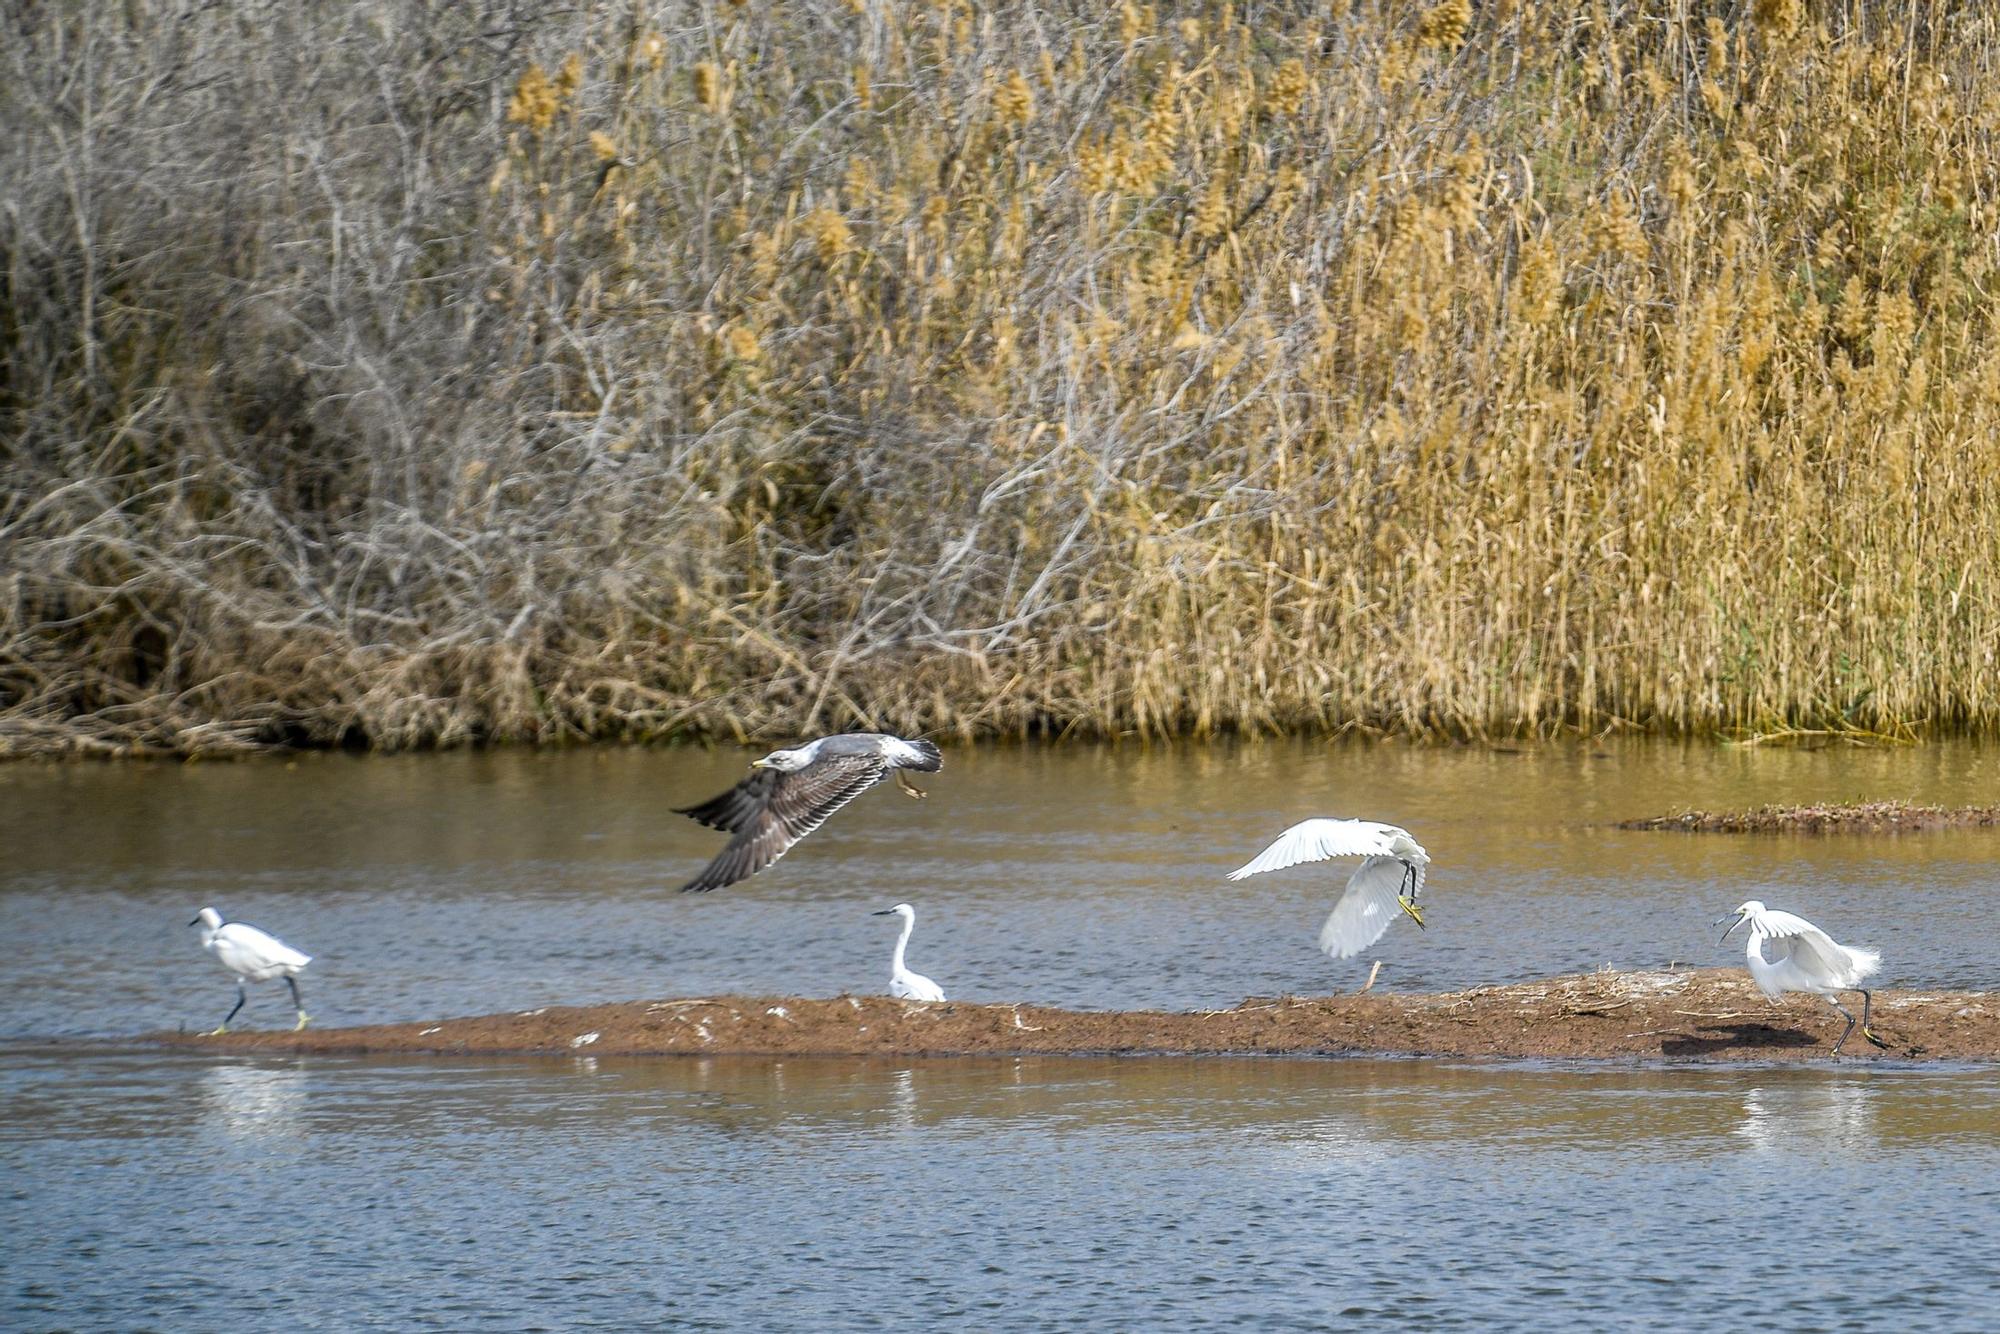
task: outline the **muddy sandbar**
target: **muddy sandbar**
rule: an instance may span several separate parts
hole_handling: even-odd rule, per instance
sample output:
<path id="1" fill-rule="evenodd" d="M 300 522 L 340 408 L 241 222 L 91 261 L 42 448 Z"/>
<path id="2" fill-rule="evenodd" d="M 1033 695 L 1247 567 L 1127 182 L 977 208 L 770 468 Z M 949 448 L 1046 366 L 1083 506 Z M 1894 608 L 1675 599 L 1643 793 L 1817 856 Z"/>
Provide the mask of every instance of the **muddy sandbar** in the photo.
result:
<path id="1" fill-rule="evenodd" d="M 1746 811 L 1691 811 L 1618 822 L 1617 828 L 1635 830 L 1666 830 L 1709 833 L 1901 833 L 2000 825 L 2000 807 L 1946 808 L 1886 801 L 1878 802 L 1792 806 L 1769 805 Z"/>
<path id="2" fill-rule="evenodd" d="M 1823 1000 L 1800 995 L 1768 1002 L 1739 970 L 1715 969 L 1585 974 L 1442 994 L 1387 993 L 1252 998 L 1223 1011 L 1091 1013 L 1029 1004 L 909 1003 L 881 996 L 692 998 L 567 1007 L 400 1024 L 202 1036 L 166 1033 L 158 1041 L 213 1050 L 316 1053 L 678 1055 L 1316 1054 L 1380 1054 L 1537 1059 L 1663 1059 L 1714 1062 L 1824 1059 L 1843 1022 Z M 1893 1048 L 1878 1052 L 1854 1032 L 1842 1055 L 1847 1060 L 2000 1060 L 2000 993 L 1882 990 L 1874 993 L 1874 1028 Z"/>

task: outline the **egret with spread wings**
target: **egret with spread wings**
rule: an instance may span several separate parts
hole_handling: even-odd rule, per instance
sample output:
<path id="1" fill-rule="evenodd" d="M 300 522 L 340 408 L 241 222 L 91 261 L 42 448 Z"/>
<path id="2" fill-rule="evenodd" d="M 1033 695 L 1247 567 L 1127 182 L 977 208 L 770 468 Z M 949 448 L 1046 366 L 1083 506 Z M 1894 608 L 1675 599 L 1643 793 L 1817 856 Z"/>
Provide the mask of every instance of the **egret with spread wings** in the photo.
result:
<path id="1" fill-rule="evenodd" d="M 876 733 L 845 733 L 819 738 L 802 747 L 778 750 L 752 763 L 753 774 L 710 801 L 676 811 L 732 836 L 727 846 L 681 892 L 704 892 L 730 885 L 770 866 L 850 800 L 892 773 L 903 791 L 918 798 L 925 794 L 902 777 L 901 769 L 935 774 L 943 767 L 940 752 L 932 742 Z"/>
<path id="2" fill-rule="evenodd" d="M 1423 928 L 1424 920 L 1416 901 L 1423 885 L 1429 860 L 1426 852 L 1403 828 L 1363 820 L 1316 818 L 1294 824 L 1251 861 L 1227 876 L 1230 881 L 1307 862 L 1347 856 L 1364 857 L 1321 928 L 1319 948 L 1332 958 L 1349 958 L 1377 941 L 1401 911 Z"/>
<path id="3" fill-rule="evenodd" d="M 1870 1029 L 1871 994 L 1860 984 L 1880 969 L 1880 954 L 1874 950 L 1843 946 L 1806 919 L 1786 911 L 1769 909 L 1759 900 L 1742 903 L 1732 914 L 1718 919 L 1715 924 L 1730 921 L 1723 940 L 1740 925 L 1750 926 L 1745 962 L 1755 984 L 1768 998 L 1775 999 L 1787 991 L 1807 992 L 1821 996 L 1846 1018 L 1847 1025 L 1831 1050 L 1836 1056 L 1856 1026 L 1856 1017 L 1836 1000 L 1841 991 L 1859 991 L 1864 1003 L 1860 1026 L 1864 1038 L 1880 1049 L 1889 1045 Z M 1767 959 L 1763 949 L 1768 942 L 1775 957 Z"/>

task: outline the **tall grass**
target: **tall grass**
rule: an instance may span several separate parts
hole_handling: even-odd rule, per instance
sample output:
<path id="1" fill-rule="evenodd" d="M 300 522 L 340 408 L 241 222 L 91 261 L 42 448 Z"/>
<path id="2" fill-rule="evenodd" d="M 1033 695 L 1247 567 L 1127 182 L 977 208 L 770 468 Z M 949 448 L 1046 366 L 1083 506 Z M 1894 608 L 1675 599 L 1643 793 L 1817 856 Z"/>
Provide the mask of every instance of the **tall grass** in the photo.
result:
<path id="1" fill-rule="evenodd" d="M 1081 5 L 910 0 L 621 4 L 136 0 L 20 9 L 0 50 L 0 450 L 0 749 L 218 750 L 278 741 L 399 747 L 487 739 L 800 732 L 850 723 L 964 734 L 1373 728 L 1475 737 L 1570 728 L 1988 730 L 2000 719 L 2000 155 L 2000 20 L 1984 5 L 1694 2 Z"/>

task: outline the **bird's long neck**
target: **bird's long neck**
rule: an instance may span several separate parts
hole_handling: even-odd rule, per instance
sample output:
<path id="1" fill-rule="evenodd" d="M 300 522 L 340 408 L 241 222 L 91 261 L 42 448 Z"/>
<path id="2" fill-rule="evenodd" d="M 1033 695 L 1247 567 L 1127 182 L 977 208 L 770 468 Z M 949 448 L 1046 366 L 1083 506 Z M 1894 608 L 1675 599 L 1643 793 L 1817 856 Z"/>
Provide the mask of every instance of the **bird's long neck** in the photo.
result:
<path id="1" fill-rule="evenodd" d="M 1788 989 L 1797 989 L 1788 985 L 1790 980 L 1780 965 L 1767 960 L 1762 953 L 1763 935 L 1753 931 L 1746 946 L 1746 964 L 1752 980 L 1760 991 L 1769 998 L 1776 999 Z"/>
<path id="2" fill-rule="evenodd" d="M 914 928 L 914 917 L 905 918 L 892 955 L 892 975 L 906 971 L 905 958 L 905 949 Z"/>

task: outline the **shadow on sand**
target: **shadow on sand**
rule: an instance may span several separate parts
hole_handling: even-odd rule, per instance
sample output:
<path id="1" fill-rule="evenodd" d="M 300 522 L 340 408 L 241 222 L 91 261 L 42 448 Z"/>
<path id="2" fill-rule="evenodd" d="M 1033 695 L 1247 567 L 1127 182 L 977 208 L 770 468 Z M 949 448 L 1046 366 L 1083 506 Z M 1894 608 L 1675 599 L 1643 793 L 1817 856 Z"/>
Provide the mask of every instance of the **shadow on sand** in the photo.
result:
<path id="1" fill-rule="evenodd" d="M 1667 1056 L 1700 1056 L 1747 1048 L 1770 1047 L 1794 1048 L 1830 1044 L 1830 1040 L 1793 1028 L 1778 1028 L 1762 1023 L 1705 1025 L 1695 1032 L 1717 1036 L 1697 1036 L 1663 1039 L 1661 1053 Z"/>

